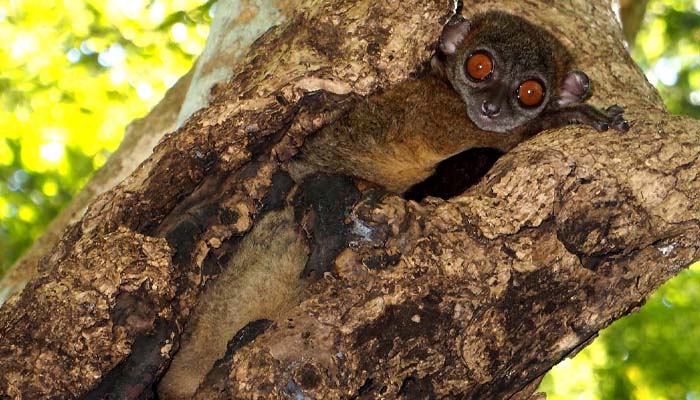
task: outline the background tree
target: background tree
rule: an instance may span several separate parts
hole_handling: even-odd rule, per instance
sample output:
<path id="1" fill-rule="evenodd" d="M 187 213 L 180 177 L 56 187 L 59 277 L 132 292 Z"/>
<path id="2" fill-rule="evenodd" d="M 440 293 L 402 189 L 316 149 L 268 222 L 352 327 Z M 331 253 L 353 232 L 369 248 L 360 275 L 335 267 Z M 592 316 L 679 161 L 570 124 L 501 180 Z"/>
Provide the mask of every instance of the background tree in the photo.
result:
<path id="1" fill-rule="evenodd" d="M 26 185 L 34 182 L 27 182 L 30 180 L 16 167 L 11 168 L 12 176 L 8 186 L 11 190 L 12 187 L 17 188 L 17 185 Z M 21 218 L 23 215 L 25 219 L 27 218 L 32 219 L 27 215 L 30 215 L 28 211 L 24 207 L 24 212 L 21 206 L 17 208 L 17 205 L 21 202 L 12 200 L 12 202 L 7 202 L 6 204 L 14 205 L 17 209 L 17 216 Z M 177 25 L 177 29 L 172 28 L 178 23 L 171 22 L 174 21 L 180 21 L 176 18 L 182 18 L 184 14 L 176 14 L 179 16 L 167 20 L 171 21 L 170 29 L 174 36 L 179 32 L 182 32 L 180 25 Z M 52 154 L 52 150 L 54 152 L 58 151 L 59 147 L 53 141 L 47 144 L 43 144 L 45 149 L 47 149 L 43 151 L 48 155 Z M 22 159 L 16 155 L 22 153 L 19 153 L 19 149 L 16 144 L 13 153 L 13 157 L 8 159 L 20 161 Z M 111 44 L 107 49 L 99 53 L 100 54 L 104 53 L 107 54 L 111 54 L 112 51 L 119 53 L 118 47 L 111 48 Z M 687 73 L 687 81 L 689 85 L 692 85 L 692 67 L 686 69 L 689 71 Z M 669 41 L 669 43 L 677 43 L 680 48 L 685 49 L 684 51 L 687 51 L 688 45 L 683 43 L 683 41 L 674 41 L 676 42 Z M 47 191 L 52 194 L 51 187 L 52 187 L 50 183 L 42 183 L 42 190 Z M 667 71 L 661 69 L 657 71 L 660 76 L 667 78 Z M 686 95 L 687 103 L 692 105 L 692 101 L 693 97 L 692 96 L 688 97 Z M 22 116 L 21 110 L 12 115 L 17 115 Z M 659 36 L 657 31 L 653 35 L 656 39 Z M 79 165 L 81 164 L 72 161 L 71 165 Z M 12 207 L 5 207 L 11 211 L 8 213 L 12 214 Z M 692 18 L 685 18 L 691 21 L 691 26 L 697 26 L 692 24 Z M 15 190 L 10 193 L 18 193 L 17 189 L 13 189 Z M 670 16 L 674 13 L 669 11 L 667 14 Z M 74 59 L 77 53 L 73 52 L 72 54 Z M 621 393 L 619 388 L 616 388 L 617 393 Z M 68 50 L 68 56 L 71 56 L 70 50 Z M 106 119 L 101 117 L 100 121 L 104 121 Z M 38 197 L 36 193 L 34 193 L 34 198 Z M 110 109 L 110 113 L 113 113 L 115 111 Z M 98 60 L 99 64 L 99 56 L 95 56 Z M 630 374 L 628 373 L 623 376 L 629 376 Z M 57 185 L 62 188 L 63 188 L 63 185 Z M 145 90 L 143 85 L 141 90 Z M 18 237 L 13 234 L 12 237 Z M 678 81 L 683 82 L 683 80 L 681 79 Z M 694 14 L 690 13 L 690 17 Z M 168 26 L 166 23 L 165 27 L 167 28 Z M 679 74 L 680 76 L 684 76 L 683 74 Z M 109 50 L 113 48 L 115 50 Z M 4 240 L 3 243 L 7 243 Z M 676 376 L 680 376 L 677 373 Z M 609 398 L 608 396 L 603 398 Z M 86 129 L 86 131 L 91 131 L 89 130 Z M 664 9 L 667 11 L 669 9 Z M 93 54 L 98 54 L 97 52 Z M 692 63 L 692 60 L 689 61 Z M 82 55 L 79 57 L 83 57 Z M 26 193 L 26 189 L 24 192 Z M 649 58 L 652 59 L 654 58 Z M 649 61 L 652 62 L 654 61 Z M 658 67 L 661 68 L 663 67 Z M 669 82 L 671 81 L 666 81 Z"/>

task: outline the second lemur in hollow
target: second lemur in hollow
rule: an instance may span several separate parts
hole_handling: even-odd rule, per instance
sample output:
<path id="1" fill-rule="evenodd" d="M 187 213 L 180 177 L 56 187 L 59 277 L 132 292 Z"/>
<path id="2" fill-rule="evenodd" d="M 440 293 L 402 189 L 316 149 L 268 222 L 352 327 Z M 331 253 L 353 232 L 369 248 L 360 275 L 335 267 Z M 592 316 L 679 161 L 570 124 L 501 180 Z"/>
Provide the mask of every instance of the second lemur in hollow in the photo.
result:
<path id="1" fill-rule="evenodd" d="M 378 184 L 393 192 L 401 193 L 431 175 L 440 161 L 472 148 L 494 148 L 505 152 L 524 140 L 543 130 L 577 123 L 588 125 L 601 132 L 610 128 L 620 131 L 627 131 L 629 126 L 622 115 L 623 109 L 616 105 L 600 110 L 584 102 L 590 93 L 590 80 L 584 72 L 572 68 L 573 58 L 560 41 L 545 30 L 517 16 L 501 12 L 487 12 L 466 20 L 457 13 L 444 27 L 431 63 L 435 76 L 409 81 L 378 95 L 371 96 L 340 122 L 326 127 L 307 141 L 297 163 L 290 166 L 290 171 L 305 175 L 318 170 L 355 176 Z"/>

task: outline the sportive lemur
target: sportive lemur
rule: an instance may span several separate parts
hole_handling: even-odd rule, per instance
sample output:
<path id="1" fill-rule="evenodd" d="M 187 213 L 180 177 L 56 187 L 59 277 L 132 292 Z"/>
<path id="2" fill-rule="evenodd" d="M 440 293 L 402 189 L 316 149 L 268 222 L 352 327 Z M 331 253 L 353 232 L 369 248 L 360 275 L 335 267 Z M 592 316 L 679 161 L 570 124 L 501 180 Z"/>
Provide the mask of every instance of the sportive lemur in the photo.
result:
<path id="1" fill-rule="evenodd" d="M 613 106 L 602 111 L 582 102 L 589 96 L 590 81 L 586 74 L 572 68 L 572 57 L 558 40 L 542 28 L 531 24 L 519 17 L 500 12 L 487 12 L 466 20 L 457 14 L 446 24 L 436 45 L 436 53 L 431 61 L 433 75 L 411 80 L 389 90 L 369 97 L 339 122 L 325 127 L 308 138 L 297 158 L 284 166 L 297 183 L 319 172 L 348 175 L 366 180 L 395 193 L 401 193 L 431 175 L 438 164 L 453 155 L 471 148 L 486 147 L 507 151 L 525 139 L 543 130 L 575 123 L 586 124 L 600 131 L 610 128 L 625 132 L 629 126 L 622 116 L 622 108 Z M 308 251 L 295 220 L 292 205 L 285 209 L 266 214 L 247 235 L 221 275 L 206 288 L 182 339 L 181 347 L 159 387 L 160 398 L 189 398 L 217 359 L 224 355 L 227 343 L 246 323 L 263 318 L 274 319 L 280 312 L 301 300 L 305 283 L 299 277 L 309 258 Z M 263 294 L 268 301 L 249 300 Z"/>
<path id="2" fill-rule="evenodd" d="M 616 105 L 600 110 L 583 102 L 590 94 L 590 80 L 584 72 L 572 68 L 573 59 L 562 43 L 544 29 L 514 15 L 495 11 L 476 15 L 469 21 L 457 14 L 445 25 L 432 60 L 433 76 L 418 80 L 411 80 L 389 91 L 372 97 L 339 123 L 325 128 L 306 143 L 300 160 L 290 168 L 303 174 L 316 171 L 338 172 L 362 178 L 399 194 L 430 176 L 439 162 L 455 154 L 474 148 L 494 148 L 505 152 L 524 140 L 543 130 L 578 123 L 588 125 L 601 132 L 611 128 L 620 131 L 627 131 L 629 126 L 622 116 L 623 109 Z"/>

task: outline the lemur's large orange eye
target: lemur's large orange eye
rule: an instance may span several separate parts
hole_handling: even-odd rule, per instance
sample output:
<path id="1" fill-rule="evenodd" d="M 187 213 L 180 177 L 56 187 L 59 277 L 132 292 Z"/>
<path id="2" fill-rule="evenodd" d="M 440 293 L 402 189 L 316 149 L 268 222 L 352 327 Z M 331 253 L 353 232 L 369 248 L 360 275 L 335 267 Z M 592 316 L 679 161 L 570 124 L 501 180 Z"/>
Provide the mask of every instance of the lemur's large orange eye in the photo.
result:
<path id="1" fill-rule="evenodd" d="M 518 91 L 518 98 L 520 102 L 524 105 L 528 107 L 533 107 L 539 105 L 543 101 L 545 92 L 543 86 L 539 81 L 535 80 L 527 80 L 520 85 Z"/>
<path id="2" fill-rule="evenodd" d="M 468 74 L 472 79 L 479 80 L 484 80 L 488 78 L 492 74 L 493 70 L 493 62 L 490 56 L 484 53 L 473 53 L 468 59 L 466 65 L 466 69 Z"/>

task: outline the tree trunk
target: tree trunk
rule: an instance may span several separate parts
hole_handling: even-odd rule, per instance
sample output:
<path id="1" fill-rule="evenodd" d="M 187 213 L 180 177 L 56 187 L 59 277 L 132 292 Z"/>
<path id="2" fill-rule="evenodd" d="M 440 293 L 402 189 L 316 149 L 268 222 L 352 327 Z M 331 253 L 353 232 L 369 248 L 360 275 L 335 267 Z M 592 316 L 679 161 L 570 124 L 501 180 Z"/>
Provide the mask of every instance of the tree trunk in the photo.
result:
<path id="1" fill-rule="evenodd" d="M 77 222 L 96 197 L 111 189 L 133 172 L 135 168 L 153 152 L 153 148 L 165 134 L 178 128 L 193 113 L 208 104 L 212 87 L 229 79 L 237 69 L 240 60 L 251 43 L 273 25 L 287 18 L 292 13 L 291 1 L 278 5 L 271 0 L 250 0 L 242 4 L 238 2 L 220 2 L 217 6 L 217 13 L 210 29 L 210 37 L 203 52 L 191 70 L 169 90 L 161 101 L 146 117 L 133 121 L 127 128 L 119 148 L 70 203 L 54 220 L 42 235 L 23 255 L 0 282 L 0 307 L 10 295 L 20 292 L 30 280 L 36 276 L 39 260 L 56 245 L 68 225 Z"/>
<path id="2" fill-rule="evenodd" d="M 573 126 L 542 133 L 503 156 L 479 184 L 448 200 L 429 197 L 418 203 L 386 190 L 392 182 L 363 182 L 352 177 L 323 173 L 295 174 L 293 164 L 307 138 L 326 134 L 328 126 L 358 120 L 367 98 L 390 98 L 408 102 L 424 96 L 426 112 L 410 114 L 416 127 L 431 119 L 459 125 L 461 117 L 449 112 L 460 103 L 457 96 L 429 91 L 428 60 L 454 5 L 446 0 L 387 2 L 356 0 L 300 1 L 284 21 L 254 42 L 230 82 L 215 87 L 212 101 L 156 146 L 152 155 L 127 178 L 92 202 L 81 221 L 68 227 L 57 244 L 40 262 L 37 277 L 0 309 L 0 394 L 15 398 L 72 397 L 148 398 L 157 390 L 162 398 L 456 398 L 529 398 L 541 376 L 559 360 L 578 351 L 613 320 L 638 308 L 655 288 L 698 258 L 700 223 L 700 134 L 696 121 L 667 115 L 658 96 L 626 53 L 610 2 L 601 0 L 465 2 L 465 15 L 494 8 L 515 13 L 550 30 L 575 52 L 577 62 L 595 82 L 594 105 L 622 104 L 633 127 L 625 134 Z"/>
<path id="3" fill-rule="evenodd" d="M 633 46 L 637 35 L 644 19 L 647 7 L 648 0 L 622 0 L 620 3 L 620 17 L 622 21 L 624 36 L 631 48 Z"/>

